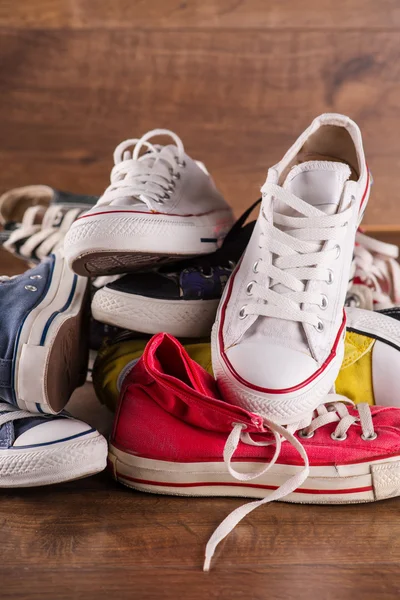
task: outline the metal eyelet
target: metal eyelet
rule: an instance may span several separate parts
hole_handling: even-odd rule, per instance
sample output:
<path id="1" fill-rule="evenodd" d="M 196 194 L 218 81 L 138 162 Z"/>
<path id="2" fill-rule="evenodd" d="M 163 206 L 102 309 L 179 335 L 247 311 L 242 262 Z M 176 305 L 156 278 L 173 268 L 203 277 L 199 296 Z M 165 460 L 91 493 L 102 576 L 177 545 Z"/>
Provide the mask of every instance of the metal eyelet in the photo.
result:
<path id="1" fill-rule="evenodd" d="M 299 438 L 308 439 L 312 438 L 314 436 L 315 432 L 313 431 L 307 432 L 307 429 L 302 429 L 297 432 Z"/>
<path id="2" fill-rule="evenodd" d="M 339 245 L 337 244 L 336 244 L 333 249 L 336 250 L 336 255 L 335 260 L 338 259 L 341 253 L 341 249 Z"/>
<path id="3" fill-rule="evenodd" d="M 328 273 L 329 273 L 328 278 L 326 281 L 327 284 L 331 285 L 333 283 L 334 279 L 334 275 L 332 270 L 330 269 L 329 268 Z"/>
<path id="4" fill-rule="evenodd" d="M 379 435 L 375 432 L 374 431 L 373 435 L 368 437 L 363 434 L 360 436 L 363 441 L 371 441 L 375 440 L 378 436 Z"/>
<path id="5" fill-rule="evenodd" d="M 323 294 L 321 297 L 321 304 L 319 305 L 322 310 L 326 310 L 326 309 L 328 306 L 328 300 L 327 296 Z"/>
<path id="6" fill-rule="evenodd" d="M 357 308 L 361 306 L 361 298 L 356 294 L 351 294 L 347 296 L 345 304 L 348 307 L 353 307 Z"/>
<path id="7" fill-rule="evenodd" d="M 258 266 L 261 259 L 257 259 L 253 265 L 253 268 L 252 269 L 254 273 L 258 273 Z"/>
<path id="8" fill-rule="evenodd" d="M 37 287 L 32 285 L 26 285 L 24 286 L 27 291 L 35 292 L 37 291 Z"/>
<path id="9" fill-rule="evenodd" d="M 256 281 L 251 281 L 247 284 L 246 289 L 246 293 L 249 295 L 251 295 L 251 291 L 253 286 L 255 282 Z"/>
<path id="10" fill-rule="evenodd" d="M 319 320 L 317 325 L 313 327 L 319 332 L 325 331 L 324 330 L 324 325 L 322 321 L 320 320 Z"/>
<path id="11" fill-rule="evenodd" d="M 32 280 L 38 280 L 42 279 L 42 275 L 31 275 L 29 278 Z"/>
<path id="12" fill-rule="evenodd" d="M 333 431 L 331 434 L 331 439 L 334 441 L 345 441 L 347 438 L 347 434 L 342 435 L 344 436 L 339 437 L 335 436 L 335 434 Z"/>
<path id="13" fill-rule="evenodd" d="M 213 277 L 214 273 L 214 270 L 211 266 L 210 269 L 210 273 L 208 274 L 204 273 L 203 268 L 201 268 L 199 269 L 202 276 L 203 277 L 206 279 L 209 279 Z"/>
<path id="14" fill-rule="evenodd" d="M 239 312 L 239 317 L 240 319 L 244 319 L 248 316 L 245 311 L 246 307 L 246 305 L 242 307 Z"/>

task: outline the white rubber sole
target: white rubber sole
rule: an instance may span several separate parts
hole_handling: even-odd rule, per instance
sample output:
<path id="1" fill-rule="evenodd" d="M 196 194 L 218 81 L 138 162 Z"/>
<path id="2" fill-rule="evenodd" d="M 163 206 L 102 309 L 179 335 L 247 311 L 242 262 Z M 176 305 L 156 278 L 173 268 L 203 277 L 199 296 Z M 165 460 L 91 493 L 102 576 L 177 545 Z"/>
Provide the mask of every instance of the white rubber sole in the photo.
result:
<path id="1" fill-rule="evenodd" d="M 339 372 L 343 360 L 345 328 L 337 345 L 336 354 L 324 371 L 309 384 L 297 390 L 286 393 L 265 393 L 246 386 L 231 373 L 220 354 L 220 349 L 218 335 L 219 324 L 217 320 L 212 328 L 211 343 L 213 372 L 223 397 L 228 398 L 231 403 L 242 407 L 249 411 L 254 412 L 279 424 L 285 425 L 295 423 L 304 418 L 304 414 L 309 414 L 319 406 L 323 398 L 332 390 L 332 386 Z"/>
<path id="2" fill-rule="evenodd" d="M 124 210 L 115 210 L 85 216 L 74 222 L 66 236 L 64 246 L 69 265 L 78 274 L 91 277 L 140 270 L 187 256 L 207 254 L 215 251 L 233 224 L 233 217 L 229 208 L 197 216 L 183 217 L 160 214 L 150 214 Z"/>
<path id="3" fill-rule="evenodd" d="M 263 498 L 283 484 L 290 477 L 302 470 L 301 466 L 277 464 L 267 473 L 249 482 L 241 482 L 231 476 L 222 462 L 179 463 L 148 459 L 123 452 L 110 444 L 108 460 L 115 479 L 126 486 L 142 491 L 160 494 L 191 496 L 227 496 L 257 498 Z M 310 467 L 310 475 L 300 488 L 283 499 L 288 502 L 314 504 L 336 504 L 370 502 L 400 495 L 400 456 L 364 463 L 316 467 Z M 247 473 L 260 469 L 259 463 L 243 462 L 235 461 L 235 469 Z"/>
<path id="4" fill-rule="evenodd" d="M 14 389 L 17 407 L 34 412 L 43 412 L 55 414 L 63 409 L 74 389 L 84 383 L 87 371 L 88 351 L 88 325 L 89 281 L 74 274 L 69 268 L 61 253 L 57 253 L 49 289 L 41 303 L 29 313 L 19 333 L 14 364 Z"/>
<path id="5" fill-rule="evenodd" d="M 347 324 L 347 329 L 351 330 L 357 333 L 378 339 L 382 339 L 382 341 L 400 349 L 400 322 L 390 316 L 390 313 L 383 314 L 358 308 L 346 308 Z"/>
<path id="6" fill-rule="evenodd" d="M 101 472 L 106 467 L 107 457 L 107 443 L 104 437 L 96 431 L 76 439 L 58 443 L 30 448 L 12 448 L 0 450 L 0 488 L 31 487 L 54 484 L 86 477 Z"/>
<path id="7" fill-rule="evenodd" d="M 192 338 L 209 336 L 220 300 L 168 300 L 156 299 L 127 293 L 107 288 L 103 288 L 96 293 L 92 302 L 92 313 L 94 318 L 99 321 L 126 329 L 151 334 L 156 334 L 160 332 L 165 332 L 175 336 Z"/>

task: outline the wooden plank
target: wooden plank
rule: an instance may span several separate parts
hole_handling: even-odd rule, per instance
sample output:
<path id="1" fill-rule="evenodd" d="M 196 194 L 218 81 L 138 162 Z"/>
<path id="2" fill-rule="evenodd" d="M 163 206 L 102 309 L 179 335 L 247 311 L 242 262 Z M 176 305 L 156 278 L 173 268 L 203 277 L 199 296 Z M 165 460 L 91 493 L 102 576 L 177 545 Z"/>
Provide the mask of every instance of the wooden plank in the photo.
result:
<path id="1" fill-rule="evenodd" d="M 0 191 L 22 184 L 41 183 L 88 193 L 100 193 L 107 185 L 114 146 L 123 139 L 140 135 L 150 128 L 167 126 L 181 134 L 190 154 L 206 163 L 224 194 L 239 212 L 258 196 L 269 167 L 279 160 L 288 147 L 317 114 L 326 111 L 340 111 L 352 115 L 362 126 L 369 164 L 376 180 L 365 222 L 379 224 L 396 223 L 399 219 L 397 191 L 400 183 L 400 139 L 398 135 L 398 105 L 400 97 L 400 52 L 397 33 L 371 33 L 368 37 L 358 32 L 240 32 L 220 31 L 217 37 L 213 32 L 131 32 L 65 31 L 36 33 L 2 31 L 0 38 L 0 61 L 8 67 L 0 72 L 0 128 L 2 135 L 0 158 L 2 169 Z"/>
<path id="2" fill-rule="evenodd" d="M 21 569 L 7 571 L 0 567 L 0 576 L 2 580 L 2 600 L 107 600 L 111 597 L 120 600 L 175 600 L 180 597 L 189 600 L 242 600 L 247 597 L 253 600 L 308 600 L 312 598 L 323 600 L 397 600 L 400 590 L 400 574 L 395 565 L 375 565 L 372 569 L 367 565 L 349 565 L 344 568 L 302 565 L 259 568 L 256 564 L 251 567 L 233 566 L 231 570 L 216 569 L 206 574 L 199 571 L 190 571 L 180 568 L 163 568 L 138 571 L 132 563 L 121 566 L 98 569 L 67 565 L 61 563 L 54 570 L 41 565 L 23 570 L 31 577 L 21 579 Z M 179 547 L 178 539 L 174 548 Z"/>
<path id="3" fill-rule="evenodd" d="M 379 9 L 375 0 L 308 0 L 301 2 L 297 0 L 287 0 L 279 2 L 268 0 L 197 0 L 184 1 L 180 0 L 149 1 L 135 0 L 115 0 L 111 2 L 104 0 L 19 0 L 13 3 L 4 0 L 0 4 L 0 26 L 20 28 L 68 28 L 83 29 L 100 28 L 109 29 L 122 28 L 133 30 L 137 28 L 178 29 L 213 29 L 217 28 L 252 29 L 274 29 L 278 28 L 305 29 L 319 28 L 332 30 L 353 28 L 360 29 L 397 29 L 400 25 L 400 6 L 396 0 L 380 0 Z"/>

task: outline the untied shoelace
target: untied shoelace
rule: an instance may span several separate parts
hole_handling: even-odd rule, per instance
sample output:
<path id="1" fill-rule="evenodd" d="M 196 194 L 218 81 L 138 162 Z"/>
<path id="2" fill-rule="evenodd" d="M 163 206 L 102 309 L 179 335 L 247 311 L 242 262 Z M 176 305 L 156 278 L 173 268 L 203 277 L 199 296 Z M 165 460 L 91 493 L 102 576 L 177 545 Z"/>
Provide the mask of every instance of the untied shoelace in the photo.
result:
<path id="1" fill-rule="evenodd" d="M 309 474 L 309 462 L 306 450 L 298 439 L 293 435 L 296 430 L 304 437 L 311 437 L 317 429 L 331 423 L 337 423 L 336 429 L 332 434 L 332 438 L 338 440 L 344 440 L 350 427 L 356 423 L 360 423 L 364 439 L 374 440 L 376 436 L 369 405 L 365 403 L 358 404 L 358 416 L 354 416 L 349 413 L 346 403 L 354 406 L 353 402 L 344 397 L 337 394 L 330 394 L 311 416 L 304 419 L 296 424 L 284 427 L 264 418 L 264 424 L 273 435 L 274 440 L 262 441 L 256 441 L 245 431 L 246 425 L 239 423 L 232 423 L 233 428 L 225 444 L 223 455 L 224 462 L 231 476 L 240 481 L 250 481 L 256 479 L 271 469 L 278 459 L 283 441 L 289 442 L 299 453 L 304 463 L 303 469 L 291 477 L 277 489 L 273 491 L 263 499 L 251 502 L 236 509 L 217 527 L 207 544 L 205 553 L 204 570 L 209 571 L 212 558 L 218 545 L 234 528 L 244 517 L 257 508 L 272 501 L 280 500 L 294 491 L 304 483 Z M 257 472 L 247 473 L 241 473 L 233 468 L 231 461 L 240 441 L 249 445 L 262 446 L 275 445 L 275 452 L 270 462 Z"/>

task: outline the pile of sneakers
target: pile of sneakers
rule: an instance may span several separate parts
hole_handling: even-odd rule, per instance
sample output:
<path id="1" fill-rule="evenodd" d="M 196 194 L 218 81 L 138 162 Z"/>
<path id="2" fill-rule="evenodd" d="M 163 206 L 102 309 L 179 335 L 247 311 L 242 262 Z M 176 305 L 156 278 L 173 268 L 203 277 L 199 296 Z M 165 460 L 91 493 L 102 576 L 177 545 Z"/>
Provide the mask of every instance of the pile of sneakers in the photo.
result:
<path id="1" fill-rule="evenodd" d="M 0 485 L 40 485 L 96 472 L 104 466 L 105 440 L 95 431 L 62 412 L 73 389 L 86 379 L 90 316 L 110 329 L 100 329 L 104 340 L 93 367 L 93 382 L 98 399 L 116 413 L 108 450 L 109 468 L 115 479 L 130 487 L 152 493 L 191 496 L 241 496 L 256 499 L 235 510 L 219 525 L 206 546 L 204 569 L 208 570 L 217 545 L 251 510 L 274 500 L 304 503 L 350 503 L 374 501 L 400 495 L 400 401 L 398 393 L 400 366 L 400 279 L 397 247 L 370 238 L 359 230 L 372 185 L 358 126 L 346 116 L 326 113 L 315 119 L 278 164 L 270 168 L 260 198 L 235 223 L 231 209 L 215 186 L 204 164 L 189 158 L 179 137 L 167 130 L 155 130 L 117 146 L 110 185 L 99 199 L 68 197 L 68 202 L 58 202 L 59 193 L 11 192 L 0 201 L 8 249 L 35 262 L 55 249 L 55 253 L 21 276 L 2 281 L 0 294 L 7 317 L 0 364 L 3 405 L 0 414 Z M 24 471 L 22 457 L 48 447 L 59 468 L 58 478 Z M 67 468 L 60 459 L 67 454 L 75 466 L 86 464 L 86 473 Z M 173 139 L 167 146 L 155 143 L 154 138 L 163 135 Z M 257 221 L 245 224 L 251 213 L 260 204 Z"/>

